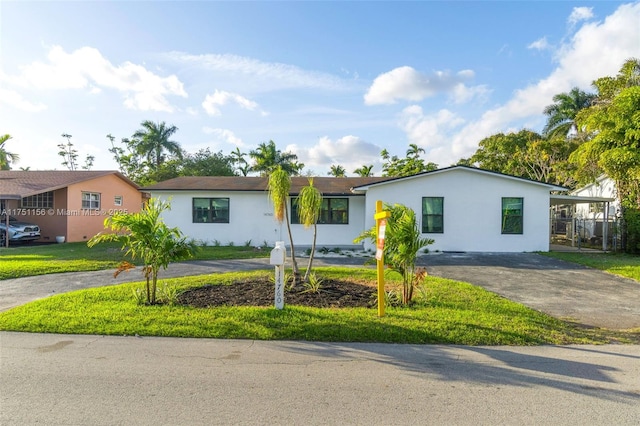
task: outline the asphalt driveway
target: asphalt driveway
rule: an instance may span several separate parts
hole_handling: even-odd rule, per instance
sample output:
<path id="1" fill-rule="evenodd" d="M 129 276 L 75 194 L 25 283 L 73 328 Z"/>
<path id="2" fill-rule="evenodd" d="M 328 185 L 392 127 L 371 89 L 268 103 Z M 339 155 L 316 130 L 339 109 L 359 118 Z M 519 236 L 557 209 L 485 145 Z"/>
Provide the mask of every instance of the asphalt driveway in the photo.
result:
<path id="1" fill-rule="evenodd" d="M 502 296 L 558 318 L 570 320 L 583 325 L 613 329 L 640 328 L 640 283 L 630 279 L 621 278 L 605 272 L 532 253 L 445 253 L 419 257 L 419 263 L 425 266 L 431 275 L 472 283 Z"/>
<path id="2" fill-rule="evenodd" d="M 509 299 L 554 316 L 588 326 L 616 329 L 640 328 L 640 283 L 596 270 L 532 253 L 440 253 L 420 257 L 417 263 L 427 267 L 428 273 L 432 275 L 472 283 Z M 133 270 L 114 279 L 112 271 L 68 273 L 4 280 L 0 281 L 0 312 L 33 300 L 73 290 L 143 280 L 139 271 Z M 270 269 L 267 258 L 246 260 L 199 261 L 171 264 L 167 271 L 162 272 L 161 278 L 254 269 Z M 363 266 L 363 258 L 338 257 L 334 258 L 319 258 L 314 261 L 315 266 L 328 265 Z M 306 259 L 299 259 L 300 266 L 306 266 Z"/>

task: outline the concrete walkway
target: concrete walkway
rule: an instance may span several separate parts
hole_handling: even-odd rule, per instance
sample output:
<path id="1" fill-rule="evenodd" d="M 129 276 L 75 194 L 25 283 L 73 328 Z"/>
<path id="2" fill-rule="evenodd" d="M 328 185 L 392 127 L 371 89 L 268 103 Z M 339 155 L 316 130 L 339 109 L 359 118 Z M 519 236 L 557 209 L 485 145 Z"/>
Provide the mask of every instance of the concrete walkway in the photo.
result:
<path id="1" fill-rule="evenodd" d="M 479 285 L 500 295 L 556 317 L 573 321 L 588 326 L 616 329 L 640 328 L 640 283 L 596 270 L 532 253 L 443 253 L 419 257 L 418 263 L 427 267 L 429 274 Z M 78 289 L 110 285 L 142 280 L 140 269 L 135 269 L 114 279 L 112 270 L 104 271 L 55 274 L 0 281 L 0 311 L 41 298 Z M 213 260 L 188 262 L 172 264 L 167 270 L 161 272 L 161 278 L 245 270 L 271 269 L 267 258 L 244 260 Z M 337 265 L 363 267 L 363 258 L 335 257 L 319 258 L 314 261 L 315 266 Z M 306 267 L 306 259 L 299 259 L 299 267 Z"/>

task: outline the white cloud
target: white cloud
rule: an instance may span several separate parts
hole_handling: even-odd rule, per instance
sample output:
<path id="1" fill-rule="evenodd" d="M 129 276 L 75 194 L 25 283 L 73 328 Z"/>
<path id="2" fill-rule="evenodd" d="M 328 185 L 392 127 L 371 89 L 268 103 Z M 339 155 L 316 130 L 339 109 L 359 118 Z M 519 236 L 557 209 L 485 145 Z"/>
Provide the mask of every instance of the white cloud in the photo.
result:
<path id="1" fill-rule="evenodd" d="M 207 113 L 208 114 L 214 116 L 221 115 L 221 111 L 219 107 L 223 106 L 231 102 L 240 106 L 241 108 L 252 111 L 258 109 L 259 105 L 255 102 L 248 99 L 238 94 L 217 90 L 212 94 L 207 94 L 202 104 L 202 106 Z M 261 115 L 267 115 L 265 111 L 260 111 Z"/>
<path id="2" fill-rule="evenodd" d="M 447 71 L 436 71 L 430 75 L 420 72 L 409 66 L 402 66 L 382 74 L 375 78 L 364 97 L 365 104 L 369 105 L 386 104 L 391 104 L 399 100 L 405 100 L 417 102 L 440 93 L 452 92 L 460 85 L 464 86 L 464 82 L 473 78 L 475 74 L 470 70 L 463 70 L 453 75 Z M 482 90 L 474 89 L 465 93 L 469 94 Z"/>
<path id="3" fill-rule="evenodd" d="M 583 90 L 589 90 L 592 81 L 602 76 L 614 76 L 627 58 L 640 56 L 640 46 L 637 42 L 640 38 L 640 3 L 621 5 L 615 12 L 600 23 L 585 23 L 576 32 L 573 37 L 560 48 L 556 54 L 557 67 L 544 79 L 514 92 L 513 97 L 505 103 L 487 111 L 477 120 L 468 120 L 462 128 L 455 127 L 460 124 L 459 117 L 449 115 L 441 111 L 436 115 L 423 115 L 421 109 L 416 106 L 406 108 L 401 115 L 401 127 L 406 133 L 410 141 L 428 149 L 426 158 L 443 166 L 457 161 L 474 153 L 480 140 L 495 133 L 517 130 L 533 122 L 543 122 L 543 108 L 552 103 L 553 95 L 570 91 L 572 87 L 578 86 Z"/>
<path id="4" fill-rule="evenodd" d="M 183 84 L 175 75 L 164 77 L 159 76 L 149 71 L 141 65 L 126 62 L 118 66 L 112 65 L 97 49 L 89 47 L 83 47 L 70 53 L 65 52 L 61 46 L 53 46 L 49 51 L 46 62 L 34 62 L 21 68 L 21 74 L 13 77 L 7 77 L 7 81 L 15 86 L 31 89 L 48 90 L 86 89 L 89 93 L 96 94 L 103 88 L 112 89 L 122 93 L 125 98 L 124 104 L 127 108 L 143 110 L 166 111 L 170 112 L 174 110 L 165 96 L 173 95 L 187 97 Z"/>
<path id="5" fill-rule="evenodd" d="M 204 126 L 203 131 L 206 134 L 214 136 L 219 142 L 223 142 L 231 145 L 241 147 L 245 146 L 244 142 L 232 131 L 228 129 L 205 127 Z"/>
<path id="6" fill-rule="evenodd" d="M 33 103 L 25 100 L 21 94 L 13 90 L 11 90 L 0 88 L 0 101 L 14 108 L 29 112 L 37 112 L 47 109 L 46 105 L 39 103 Z"/>
<path id="7" fill-rule="evenodd" d="M 593 12 L 593 8 L 589 7 L 574 7 L 568 19 L 569 25 L 573 27 L 579 22 L 591 19 L 594 15 Z"/>
<path id="8" fill-rule="evenodd" d="M 167 55 L 169 59 L 185 64 L 192 64 L 211 71 L 223 72 L 233 76 L 241 76 L 245 84 L 255 81 L 261 82 L 260 89 L 264 91 L 297 88 L 309 88 L 327 90 L 347 90 L 351 85 L 344 80 L 330 74 L 305 70 L 296 66 L 280 63 L 272 63 L 264 62 L 251 58 L 228 54 L 215 54 L 193 55 L 181 52 L 172 52 Z"/>
<path id="9" fill-rule="evenodd" d="M 533 42 L 526 47 L 529 49 L 540 50 L 540 51 L 549 49 L 551 47 L 547 40 L 546 36 L 545 36 Z"/>
<path id="10" fill-rule="evenodd" d="M 378 146 L 365 141 L 356 136 L 348 135 L 334 141 L 327 137 L 321 137 L 316 144 L 308 148 L 295 145 L 288 145 L 284 151 L 292 152 L 298 156 L 298 160 L 305 164 L 305 169 L 317 171 L 318 176 L 326 176 L 330 169 L 331 165 L 342 165 L 346 170 L 348 175 L 353 175 L 352 171 L 364 165 L 379 165 L 381 160 L 380 155 L 382 148 Z"/>

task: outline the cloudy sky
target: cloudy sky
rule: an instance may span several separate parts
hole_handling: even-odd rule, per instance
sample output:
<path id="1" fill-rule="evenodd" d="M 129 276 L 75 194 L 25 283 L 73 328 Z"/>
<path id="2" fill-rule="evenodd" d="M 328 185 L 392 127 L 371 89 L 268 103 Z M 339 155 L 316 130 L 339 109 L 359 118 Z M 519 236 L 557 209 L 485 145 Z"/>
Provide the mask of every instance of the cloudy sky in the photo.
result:
<path id="1" fill-rule="evenodd" d="M 640 3 L 551 1 L 539 2 L 188 2 L 0 1 L 0 134 L 12 134 L 6 150 L 21 155 L 17 167 L 63 170 L 57 147 L 67 132 L 81 157 L 95 155 L 94 169 L 116 169 L 106 136 L 130 137 L 144 120 L 164 121 L 180 128 L 174 138 L 190 153 L 206 148 L 228 154 L 238 146 L 244 153 L 272 139 L 280 149 L 293 152 L 315 175 L 326 175 L 332 163 L 344 166 L 349 174 L 360 165 L 371 164 L 379 176 L 382 148 L 402 157 L 410 143 L 425 148 L 425 159 L 446 167 L 475 152 L 478 142 L 491 134 L 528 128 L 540 132 L 546 119 L 541 112 L 554 96 L 576 86 L 590 91 L 593 79 L 615 74 L 626 59 L 640 56 Z"/>

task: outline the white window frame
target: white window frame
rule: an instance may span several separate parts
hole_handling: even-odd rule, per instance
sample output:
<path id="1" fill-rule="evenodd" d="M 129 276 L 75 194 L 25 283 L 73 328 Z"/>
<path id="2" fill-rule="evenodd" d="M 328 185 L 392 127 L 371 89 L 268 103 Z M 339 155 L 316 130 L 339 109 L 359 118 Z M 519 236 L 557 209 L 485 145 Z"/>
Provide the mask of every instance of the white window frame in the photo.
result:
<path id="1" fill-rule="evenodd" d="M 82 209 L 91 210 L 96 210 L 100 209 L 101 205 L 101 193 L 84 191 L 82 193 Z"/>

